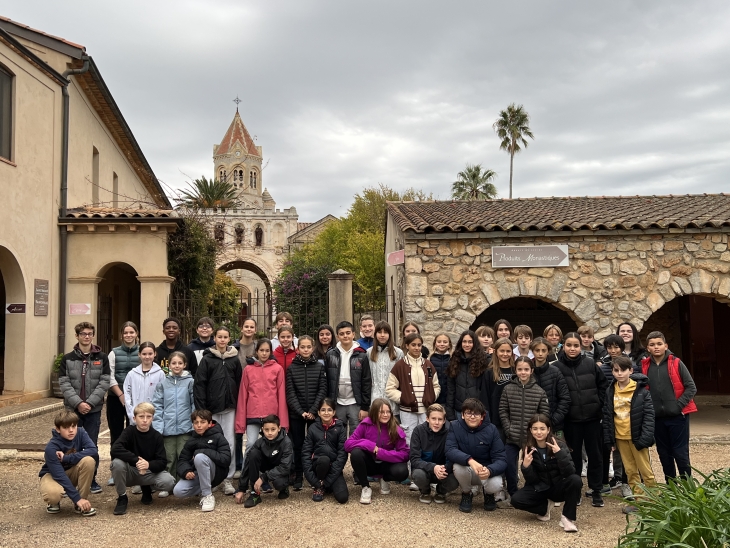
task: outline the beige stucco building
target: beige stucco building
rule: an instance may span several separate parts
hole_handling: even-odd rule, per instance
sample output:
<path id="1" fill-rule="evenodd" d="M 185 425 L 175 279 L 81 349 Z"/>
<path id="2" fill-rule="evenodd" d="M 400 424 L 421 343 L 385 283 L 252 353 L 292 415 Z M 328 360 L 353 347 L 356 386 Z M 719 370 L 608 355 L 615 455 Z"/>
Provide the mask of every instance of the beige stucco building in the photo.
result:
<path id="1" fill-rule="evenodd" d="M 97 324 L 96 343 L 106 350 L 118 343 L 120 323 L 129 319 L 139 323 L 142 339 L 161 340 L 161 324 L 167 312 L 169 285 L 166 252 L 167 234 L 177 227 L 168 201 L 97 67 L 83 46 L 44 33 L 0 17 L 0 183 L 3 211 L 0 217 L 0 302 L 18 305 L 0 318 L 0 387 L 5 401 L 38 397 L 48 394 L 52 360 L 57 353 L 69 351 L 76 342 L 73 326 L 82 320 Z"/>
<path id="2" fill-rule="evenodd" d="M 550 322 L 560 325 L 564 333 L 582 325 L 592 326 L 599 341 L 612 332 L 623 322 L 632 322 L 643 336 L 656 329 L 665 333 L 670 349 L 688 365 L 701 394 L 730 394 L 730 357 L 724 344 L 730 325 L 730 194 L 711 195 L 553 198 L 477 201 L 389 203 L 385 252 L 404 251 L 404 263 L 386 266 L 387 293 L 395 293 L 397 328 L 407 321 L 417 321 L 430 348 L 436 333 L 445 332 L 455 341 L 465 329 L 494 324 L 498 319 L 530 325 L 537 337 Z M 501 266 L 494 259 L 498 247 L 520 248 L 515 255 L 538 255 L 533 246 L 564 246 L 568 257 L 560 267 Z"/>

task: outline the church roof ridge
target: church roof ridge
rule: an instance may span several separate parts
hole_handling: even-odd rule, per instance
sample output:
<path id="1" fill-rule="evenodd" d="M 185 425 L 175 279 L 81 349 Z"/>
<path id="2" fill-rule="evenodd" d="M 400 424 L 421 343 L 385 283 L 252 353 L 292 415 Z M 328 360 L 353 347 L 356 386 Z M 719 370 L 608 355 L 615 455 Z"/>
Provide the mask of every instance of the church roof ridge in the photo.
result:
<path id="1" fill-rule="evenodd" d="M 241 118 L 237 108 L 233 120 L 215 152 L 216 156 L 229 153 L 234 146 L 236 142 L 240 142 L 246 154 L 258 157 L 261 157 L 252 138 Z"/>

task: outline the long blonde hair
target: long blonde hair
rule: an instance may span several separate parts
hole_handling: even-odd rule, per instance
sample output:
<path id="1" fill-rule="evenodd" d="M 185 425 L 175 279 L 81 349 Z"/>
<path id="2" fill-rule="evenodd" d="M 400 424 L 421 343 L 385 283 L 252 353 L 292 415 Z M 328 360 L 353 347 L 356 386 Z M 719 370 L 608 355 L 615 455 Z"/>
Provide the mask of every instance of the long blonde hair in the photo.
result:
<path id="1" fill-rule="evenodd" d="M 489 368 L 492 372 L 493 379 L 495 382 L 499 381 L 500 375 L 500 364 L 497 351 L 499 347 L 506 344 L 510 346 L 510 356 L 509 363 L 513 373 L 515 368 L 514 355 L 512 351 L 513 347 L 511 339 L 501 338 L 496 341 L 491 345 L 494 350 L 491 356 L 491 360 L 489 364 Z"/>

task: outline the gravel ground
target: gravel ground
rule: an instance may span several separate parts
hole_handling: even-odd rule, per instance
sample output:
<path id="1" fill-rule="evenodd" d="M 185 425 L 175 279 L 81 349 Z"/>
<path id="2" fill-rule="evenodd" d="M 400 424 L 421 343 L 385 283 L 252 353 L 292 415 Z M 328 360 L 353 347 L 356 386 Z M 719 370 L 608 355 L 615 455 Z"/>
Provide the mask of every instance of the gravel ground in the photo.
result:
<path id="1" fill-rule="evenodd" d="M 73 515 L 70 502 L 63 500 L 61 515 L 48 515 L 38 493 L 38 461 L 20 459 L 0 462 L 0 546 L 16 547 L 54 544 L 59 546 L 90 545 L 123 547 L 158 546 L 212 546 L 239 542 L 254 546 L 349 547 L 391 546 L 396 545 L 430 547 L 532 546 L 539 547 L 613 547 L 626 524 L 618 500 L 607 499 L 605 508 L 597 509 L 584 502 L 578 511 L 579 534 L 567 535 L 558 525 L 560 514 L 558 507 L 549 523 L 539 523 L 533 516 L 514 510 L 499 510 L 488 514 L 481 509 L 481 497 L 475 498 L 475 509 L 471 515 L 458 512 L 459 494 L 451 494 L 446 505 L 424 505 L 404 486 L 393 486 L 391 496 L 381 496 L 376 485 L 373 489 L 373 503 L 369 506 L 359 505 L 359 488 L 352 486 L 350 469 L 346 470 L 351 499 L 347 505 L 339 505 L 330 498 L 321 503 L 312 503 L 309 489 L 294 494 L 287 501 L 278 501 L 274 495 L 265 495 L 262 505 L 248 510 L 234 504 L 231 497 L 217 496 L 217 507 L 211 515 L 200 512 L 197 499 L 155 499 L 152 507 L 142 507 L 137 496 L 130 495 L 130 505 L 126 516 L 112 516 L 116 496 L 113 489 L 105 486 L 109 476 L 108 444 L 101 444 L 102 463 L 98 477 L 105 491 L 90 498 L 99 513 L 90 519 Z M 727 445 L 692 445 L 693 465 L 704 472 L 730 464 Z M 655 471 L 663 480 L 654 451 Z"/>

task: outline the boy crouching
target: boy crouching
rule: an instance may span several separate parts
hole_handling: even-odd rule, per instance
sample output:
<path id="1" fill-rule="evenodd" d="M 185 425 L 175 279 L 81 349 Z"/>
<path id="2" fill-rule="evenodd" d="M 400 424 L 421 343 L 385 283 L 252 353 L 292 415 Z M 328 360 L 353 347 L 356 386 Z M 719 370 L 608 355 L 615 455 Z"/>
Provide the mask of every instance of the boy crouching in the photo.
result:
<path id="1" fill-rule="evenodd" d="M 112 460 L 111 471 L 118 497 L 116 506 L 113 513 L 118 516 L 126 513 L 128 502 L 126 491 L 127 486 L 141 485 L 142 489 L 142 503 L 148 505 L 152 504 L 152 486 L 161 491 L 172 491 L 175 482 L 173 477 L 166 471 L 167 461 L 163 436 L 151 427 L 155 409 L 151 403 L 144 402 L 137 405 L 133 410 L 135 423 L 127 427 L 113 445 L 110 452 Z"/>
<path id="2" fill-rule="evenodd" d="M 251 491 L 244 504 L 244 508 L 251 508 L 262 502 L 261 493 L 261 487 L 263 483 L 270 482 L 278 492 L 278 499 L 282 500 L 289 497 L 288 483 L 293 457 L 293 445 L 285 430 L 280 427 L 280 421 L 278 416 L 272 414 L 262 419 L 262 437 L 258 438 L 250 449 L 248 449 L 243 472 L 240 477 L 238 490 L 235 494 L 235 499 L 237 503 L 243 502 L 243 498 L 250 483 Z"/>
<path id="3" fill-rule="evenodd" d="M 202 495 L 200 502 L 203 512 L 213 511 L 215 507 L 215 498 L 212 493 L 212 489 L 223 482 L 227 476 L 232 456 L 230 446 L 224 435 L 221 427 L 212 418 L 212 413 L 207 410 L 194 410 L 191 415 L 194 432 L 192 436 L 185 444 L 178 458 L 177 465 L 177 474 L 181 478 L 175 486 L 173 493 L 176 497 L 184 498 L 189 496 Z"/>
<path id="4" fill-rule="evenodd" d="M 97 448 L 83 428 L 78 426 L 78 416 L 72 410 L 62 410 L 54 419 L 55 430 L 52 431 L 52 437 L 44 451 L 45 462 L 39 473 L 41 495 L 47 506 L 47 512 L 53 514 L 60 512 L 60 501 L 64 492 L 74 504 L 75 511 L 83 516 L 88 517 L 96 514 L 96 509 L 92 507 L 88 499 L 98 457 Z"/>

